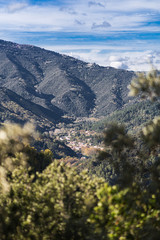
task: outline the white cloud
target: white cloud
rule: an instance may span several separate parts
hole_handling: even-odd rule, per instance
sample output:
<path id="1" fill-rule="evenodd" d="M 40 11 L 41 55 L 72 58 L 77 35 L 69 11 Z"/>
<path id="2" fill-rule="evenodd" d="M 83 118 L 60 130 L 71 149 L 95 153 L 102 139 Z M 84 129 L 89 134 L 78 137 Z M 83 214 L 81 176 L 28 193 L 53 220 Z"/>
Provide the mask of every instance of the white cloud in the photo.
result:
<path id="1" fill-rule="evenodd" d="M 88 4 L 89 7 L 97 6 L 96 7 L 98 6 L 101 7 L 105 7 L 101 2 L 89 1 Z"/>
<path id="2" fill-rule="evenodd" d="M 72 8 L 60 7 L 59 10 L 61 11 L 66 12 L 73 15 L 77 15 L 77 12 Z"/>
<path id="3" fill-rule="evenodd" d="M 85 23 L 85 22 L 77 20 L 78 19 L 75 19 L 75 23 L 79 25 L 84 25 Z"/>
<path id="4" fill-rule="evenodd" d="M 129 68 L 128 66 L 128 62 L 129 58 L 127 57 L 123 57 L 123 58 L 119 56 L 111 55 L 111 57 L 110 55 L 108 59 L 109 63 L 109 64 L 111 67 L 123 69 L 127 69 Z"/>
<path id="5" fill-rule="evenodd" d="M 119 69 L 128 69 L 128 66 L 122 62 L 118 61 L 113 61 L 115 62 L 111 62 L 110 65 L 112 67 Z"/>
<path id="6" fill-rule="evenodd" d="M 111 27 L 111 24 L 109 22 L 105 21 L 102 22 L 104 23 L 99 24 L 93 23 L 92 25 L 92 29 L 102 28 L 106 28 Z"/>
<path id="7" fill-rule="evenodd" d="M 111 55 L 109 58 L 110 63 L 111 62 L 114 62 L 125 61 L 129 59 L 125 57 L 126 58 L 123 58 L 119 56 Z"/>
<path id="8" fill-rule="evenodd" d="M 13 3 L 9 5 L 8 4 L 7 10 L 12 13 L 23 9 L 27 7 L 29 5 L 26 3 L 20 3 L 16 2 L 18 3 Z"/>
<path id="9" fill-rule="evenodd" d="M 88 44 L 74 45 L 75 44 L 67 45 L 46 45 L 40 44 L 39 46 L 49 50 L 64 52 L 83 52 L 81 51 L 87 52 L 92 51 L 98 53 L 99 51 L 99 53 L 104 50 L 107 51 L 117 50 L 122 51 L 128 51 L 130 50 L 130 46 L 125 46 L 117 45 L 119 46 L 109 45 L 105 45 L 105 46 L 99 43 L 95 44 L 88 43 L 90 44 L 86 45 Z"/>
<path id="10" fill-rule="evenodd" d="M 109 1 L 105 1 L 105 7 L 110 11 L 130 12 L 145 10 L 155 10 L 160 9 L 160 1 L 158 0 L 151 0 L 153 1 L 147 0 L 140 0 L 142 1 L 136 0 L 132 1 L 124 0 L 118 1 L 120 0 L 107 0 Z"/>
<path id="11" fill-rule="evenodd" d="M 156 51 L 144 51 L 142 52 L 129 52 L 117 53 L 117 56 L 114 56 L 110 55 L 108 59 L 108 61 L 109 65 L 113 67 L 120 68 L 137 71 L 146 71 L 150 70 L 152 63 L 156 68 L 160 69 L 160 52 Z M 127 68 L 125 67 L 128 66 Z"/>
<path id="12" fill-rule="evenodd" d="M 160 68 L 160 58 L 158 52 L 153 50 L 159 49 L 159 44 L 158 40 L 156 41 L 135 40 L 130 40 L 127 35 L 134 33 L 159 32 L 159 26 L 151 26 L 146 24 L 149 22 L 153 22 L 157 19 L 159 19 L 160 11 L 160 0 L 136 0 L 132 1 L 126 0 L 89 0 L 91 1 L 81 0 L 77 1 L 73 0 L 68 0 L 68 3 L 66 7 L 55 6 L 53 0 L 51 5 L 29 5 L 29 0 L 19 1 L 9 0 L 7 1 L 2 1 L 6 4 L 3 6 L 0 0 L 0 37 L 7 40 L 12 40 L 16 41 L 17 32 L 23 33 L 24 32 L 30 32 L 30 39 L 34 39 L 34 32 L 39 32 L 52 34 L 52 32 L 63 33 L 67 33 L 70 38 L 70 44 L 68 40 L 65 46 L 56 45 L 54 46 L 55 39 L 53 39 L 53 45 L 50 38 L 51 46 L 47 46 L 47 42 L 44 44 L 46 48 L 50 49 L 76 57 L 88 62 L 95 62 L 103 66 L 111 66 L 133 70 L 147 70 L 149 67 L 149 58 L 155 65 L 155 66 Z M 95 44 L 91 41 L 87 43 L 85 36 L 94 36 L 96 40 Z M 81 40 L 78 42 L 76 38 L 76 33 L 74 40 L 72 37 L 74 32 L 79 34 Z M 120 40 L 120 32 L 124 33 L 128 40 Z M 96 42 L 100 35 L 104 37 L 103 41 Z M 12 38 L 7 34 L 12 31 Z M 117 33 L 117 38 L 115 37 Z"/>
<path id="13" fill-rule="evenodd" d="M 79 1 L 69 1 L 68 6 L 64 8 L 52 5 L 48 6 L 34 5 L 28 5 L 25 1 L 21 3 L 17 1 L 0 8 L 0 23 L 1 21 L 0 29 L 14 29 L 22 31 L 53 31 L 78 32 L 95 33 L 95 31 L 98 33 L 104 34 L 107 32 L 126 30 L 144 31 L 159 31 L 159 27 L 153 26 L 142 26 L 149 21 L 155 17 L 159 16 L 158 9 L 160 9 L 160 3 L 158 0 L 148 1 L 146 0 L 136 1 L 121 0 L 121 4 L 118 0 L 88 1 L 81 0 Z M 79 22 L 85 22 L 86 24 L 78 27 L 74 22 L 78 19 Z M 89 7 L 87 3 L 91 3 L 89 5 L 95 7 Z M 97 6 L 104 6 L 103 8 Z"/>
<path id="14" fill-rule="evenodd" d="M 146 71 L 150 70 L 151 66 L 151 62 L 157 69 L 160 69 L 160 52 L 158 51 L 144 50 L 146 51 L 129 51 L 129 46 L 128 49 L 122 46 L 116 49 L 116 48 L 110 46 L 107 47 L 94 45 L 90 46 L 91 45 L 72 46 L 66 45 L 62 46 L 58 45 L 60 46 L 49 46 L 51 47 L 42 46 L 45 48 L 68 55 L 86 62 L 92 63 L 96 63 L 102 66 L 111 66 L 111 67 L 123 69 L 137 71 Z M 113 48 L 114 48 L 114 54 L 108 52 L 112 52 Z M 106 51 L 106 53 L 103 52 Z"/>
<path id="15" fill-rule="evenodd" d="M 68 29 L 69 30 L 74 26 L 73 19 L 71 15 L 67 13 L 62 12 L 61 13 L 57 7 L 52 8 L 48 7 L 33 6 L 29 6 L 25 8 L 23 8 L 19 11 L 6 12 L 5 9 L 1 9 L 0 14 L 0 20 L 1 24 L 0 26 L 0 30 L 3 29 L 7 30 L 7 29 L 11 30 L 28 31 L 32 31 L 30 32 L 37 31 L 59 31 L 64 29 Z"/>

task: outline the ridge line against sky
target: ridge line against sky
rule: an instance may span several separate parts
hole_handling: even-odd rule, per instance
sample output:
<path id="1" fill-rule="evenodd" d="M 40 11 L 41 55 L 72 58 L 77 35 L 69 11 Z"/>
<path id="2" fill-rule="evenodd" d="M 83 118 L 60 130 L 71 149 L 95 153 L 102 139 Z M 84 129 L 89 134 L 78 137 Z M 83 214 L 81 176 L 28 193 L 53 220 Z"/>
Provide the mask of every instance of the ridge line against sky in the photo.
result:
<path id="1" fill-rule="evenodd" d="M 94 62 L 103 66 L 109 66 L 131 70 L 149 70 L 151 62 L 160 69 L 160 0 L 134 0 L 81 0 L 77 1 L 69 0 L 19 0 L 0 0 L 0 39 L 12 41 L 19 43 L 35 45 L 75 57 L 88 62 Z"/>

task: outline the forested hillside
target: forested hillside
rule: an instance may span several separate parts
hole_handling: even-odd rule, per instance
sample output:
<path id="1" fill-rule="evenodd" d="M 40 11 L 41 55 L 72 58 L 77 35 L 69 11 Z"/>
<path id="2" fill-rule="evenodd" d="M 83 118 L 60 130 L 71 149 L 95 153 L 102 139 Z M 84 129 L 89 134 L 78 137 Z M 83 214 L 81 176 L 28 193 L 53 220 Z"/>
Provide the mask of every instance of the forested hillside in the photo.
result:
<path id="1" fill-rule="evenodd" d="M 131 104 L 133 105 L 126 106 L 120 110 L 116 111 L 113 113 L 108 115 L 108 116 L 96 121 L 87 121 L 81 126 L 89 130 L 93 130 L 97 132 L 99 132 L 103 131 L 105 125 L 109 123 L 117 123 L 125 125 L 125 126 L 128 131 L 132 131 L 133 134 L 137 131 L 141 130 L 143 126 L 153 119 L 156 116 L 160 115 L 160 105 L 158 101 L 156 102 L 151 102 L 148 100 L 139 100 L 138 102 Z"/>
<path id="2" fill-rule="evenodd" d="M 33 46 L 26 45 L 22 45 L 10 42 L 0 40 L 0 83 L 1 91 L 7 91 L 4 89 L 9 89 L 8 93 L 10 98 L 12 94 L 12 101 L 19 105 L 20 104 L 26 110 L 30 111 L 39 117 L 45 115 L 47 120 L 55 122 L 56 121 L 62 121 L 61 117 L 64 115 L 75 117 L 104 116 L 116 110 L 120 109 L 132 99 L 128 97 L 128 89 L 127 87 L 134 75 L 133 72 L 107 67 L 102 67 L 95 64 L 91 64 L 60 54 Z M 29 108 L 30 104 L 34 107 Z M 3 101 L 2 96 L 0 101 Z"/>
<path id="3" fill-rule="evenodd" d="M 16 124 L 6 123 L 1 126 L 0 134 L 0 235 L 2 240 L 15 240 L 19 239 L 26 240 L 42 240 L 49 239 L 55 240 L 59 239 L 68 240 L 98 240 L 107 239 L 111 240 L 124 239 L 133 239 L 142 240 L 159 239 L 160 235 L 160 202 L 159 198 L 160 188 L 160 178 L 159 176 L 160 164 L 159 148 L 160 144 L 160 118 L 158 115 L 138 133 L 134 135 L 130 135 L 124 127 L 118 124 L 110 124 L 106 129 L 104 133 L 104 150 L 100 151 L 97 157 L 97 162 L 104 162 L 112 175 L 114 181 L 108 182 L 103 178 L 98 178 L 96 175 L 88 176 L 88 170 L 80 171 L 73 167 L 69 167 L 62 162 L 54 159 L 52 152 L 48 150 L 38 152 L 36 149 L 30 146 L 30 141 L 34 139 L 39 139 L 39 135 L 35 129 L 34 124 L 28 123 L 22 127 Z M 156 98 L 160 97 L 160 75 L 154 70 L 146 76 L 143 74 L 131 83 L 130 90 L 131 94 L 136 95 L 142 92 L 147 97 Z"/>

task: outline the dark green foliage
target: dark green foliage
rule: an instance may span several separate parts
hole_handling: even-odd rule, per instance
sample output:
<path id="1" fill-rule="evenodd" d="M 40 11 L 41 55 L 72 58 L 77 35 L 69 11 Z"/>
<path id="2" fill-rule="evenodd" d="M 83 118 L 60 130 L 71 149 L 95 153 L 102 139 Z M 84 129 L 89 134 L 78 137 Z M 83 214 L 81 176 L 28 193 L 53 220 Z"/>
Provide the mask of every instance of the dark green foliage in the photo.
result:
<path id="1" fill-rule="evenodd" d="M 32 142 L 32 145 L 39 151 L 47 149 L 50 149 L 52 151 L 54 159 L 59 159 L 68 156 L 73 157 L 77 157 L 77 155 L 75 151 L 74 151 L 63 142 L 55 139 L 55 137 L 49 138 L 51 137 L 47 137 L 41 136 L 41 138 Z"/>
<path id="2" fill-rule="evenodd" d="M 160 221 L 160 211 L 159 198 L 154 195 L 150 195 L 147 191 L 144 191 L 135 185 L 129 188 L 120 191 L 116 186 L 110 187 L 106 184 L 98 192 L 99 204 L 94 208 L 94 212 L 91 216 L 91 222 L 96 225 L 96 232 L 101 235 L 101 239 L 124 239 L 126 240 L 131 239 L 144 240 L 142 239 L 151 240 L 158 240 L 160 235 L 160 231 L 159 227 Z"/>
<path id="3" fill-rule="evenodd" d="M 111 186 L 102 179 L 94 176 L 89 177 L 86 171 L 78 172 L 74 169 L 56 161 L 48 165 L 52 157 L 51 152 L 47 150 L 41 153 L 37 153 L 35 149 L 31 149 L 28 145 L 32 130 L 31 125 L 26 125 L 22 128 L 16 125 L 5 125 L 0 131 L 0 230 L 0 238 L 3 240 L 57 240 L 118 240 L 159 240 L 160 234 L 160 173 L 159 140 L 158 136 L 160 123 L 158 116 L 148 125 L 143 128 L 141 134 L 143 138 L 140 142 L 129 135 L 123 126 L 115 125 L 109 125 L 105 132 L 105 147 L 99 158 L 101 163 L 105 161 L 106 164 L 99 164 L 102 168 L 111 169 L 117 177 L 117 181 Z M 90 163 L 98 168 L 98 161 L 95 159 Z M 41 164 L 36 160 L 40 160 Z"/>
<path id="4" fill-rule="evenodd" d="M 93 230 L 93 225 L 88 222 L 88 219 L 93 209 L 97 202 L 96 190 L 104 181 L 96 179 L 92 180 L 83 172 L 77 175 L 76 171 L 54 161 L 42 174 L 37 174 L 36 181 L 33 181 L 33 176 L 29 176 L 26 170 L 21 168 L 19 170 L 15 170 L 12 174 L 12 180 L 10 184 L 10 191 L 5 195 L 0 198 L 0 216 L 1 220 L 0 227 L 1 240 L 15 239 L 38 239 L 36 240 L 45 239 L 82 239 L 96 239 Z"/>
<path id="5" fill-rule="evenodd" d="M 117 177 L 117 176 L 114 170 L 110 164 L 109 161 L 100 161 L 100 160 L 96 158 L 92 158 L 94 157 L 83 160 L 79 160 L 77 163 L 76 167 L 78 172 L 80 172 L 85 169 L 87 169 L 88 173 L 88 175 L 92 177 L 95 176 L 100 177 L 98 178 L 103 178 L 112 185 L 115 184 Z"/>
<path id="6" fill-rule="evenodd" d="M 41 172 L 49 165 L 51 164 L 53 160 L 53 156 L 52 152 L 48 149 L 44 150 L 45 151 L 41 150 L 41 152 L 39 152 L 35 149 L 33 147 L 27 146 L 24 149 L 25 154 L 28 156 L 27 162 L 30 167 L 31 167 L 31 171 L 32 173 Z"/>
<path id="7" fill-rule="evenodd" d="M 130 131 L 132 131 L 132 133 L 138 132 L 146 123 L 150 121 L 156 116 L 160 115 L 160 106 L 159 102 L 156 102 L 152 103 L 148 100 L 144 101 L 140 100 L 139 101 L 131 105 L 127 106 L 120 110 L 116 111 L 99 121 L 86 123 L 85 124 L 86 129 L 94 130 L 100 132 L 104 131 L 104 126 L 109 123 L 117 123 L 125 125 L 126 129 Z"/>

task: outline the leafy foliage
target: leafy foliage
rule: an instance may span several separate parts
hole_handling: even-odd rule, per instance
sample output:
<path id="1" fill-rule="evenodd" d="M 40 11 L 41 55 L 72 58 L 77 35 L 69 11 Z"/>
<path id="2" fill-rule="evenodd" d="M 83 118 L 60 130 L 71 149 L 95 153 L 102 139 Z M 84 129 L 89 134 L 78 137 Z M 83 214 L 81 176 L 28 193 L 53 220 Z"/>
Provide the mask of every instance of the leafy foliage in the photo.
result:
<path id="1" fill-rule="evenodd" d="M 104 179 L 93 176 L 89 177 L 86 171 L 78 172 L 73 168 L 68 167 L 64 164 L 52 159 L 51 151 L 47 150 L 39 154 L 35 149 L 30 148 L 28 144 L 31 134 L 31 126 L 26 125 L 22 128 L 16 125 L 5 125 L 0 131 L 0 206 L 0 235 L 2 240 L 27 240 L 55 240 L 59 239 L 66 240 L 107 240 L 127 239 L 146 240 L 158 240 L 160 236 L 160 203 L 159 199 L 160 189 L 160 179 L 159 132 L 159 118 L 156 118 L 147 126 L 141 131 L 142 141 L 137 145 L 136 138 L 129 135 L 123 126 L 115 125 L 109 125 L 105 132 L 105 148 L 99 157 L 101 161 L 108 162 L 110 167 L 113 169 L 117 177 L 117 182 L 112 186 L 105 182 Z M 42 162 L 39 169 L 38 161 Z"/>
<path id="2" fill-rule="evenodd" d="M 140 92 L 142 95 L 142 97 L 144 97 L 148 96 L 153 100 L 160 95 L 160 77 L 159 72 L 155 69 L 153 68 L 147 75 L 143 73 L 139 73 L 137 78 L 134 78 L 131 83 L 129 87 L 130 91 L 129 95 L 131 96 L 135 96 L 139 94 Z"/>
<path id="3" fill-rule="evenodd" d="M 6 196 L 2 198 L 0 203 L 1 209 L 0 213 L 2 221 L 0 227 L 2 239 L 88 239 L 87 236 L 92 235 L 92 227 L 88 221 L 92 208 L 97 203 L 96 193 L 96 189 L 104 181 L 96 179 L 94 181 L 88 177 L 86 173 L 82 173 L 77 175 L 76 171 L 56 162 L 54 162 L 42 173 L 37 174 L 36 181 L 33 181 L 33 175 L 29 176 L 26 170 L 22 169 L 22 168 L 13 172 L 12 176 L 13 178 L 10 191 Z"/>

